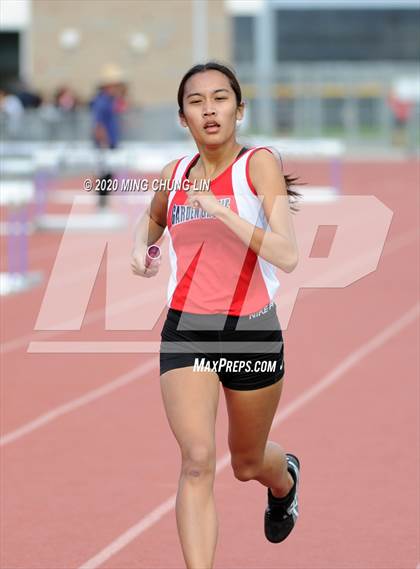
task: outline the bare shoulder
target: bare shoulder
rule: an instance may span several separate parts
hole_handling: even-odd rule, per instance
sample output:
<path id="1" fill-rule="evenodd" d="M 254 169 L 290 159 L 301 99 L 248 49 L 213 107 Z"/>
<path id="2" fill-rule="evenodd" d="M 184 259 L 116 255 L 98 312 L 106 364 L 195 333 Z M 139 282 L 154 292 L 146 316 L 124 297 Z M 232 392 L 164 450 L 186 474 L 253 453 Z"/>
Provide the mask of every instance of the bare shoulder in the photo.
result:
<path id="1" fill-rule="evenodd" d="M 251 156 L 249 160 L 250 173 L 252 169 L 257 172 L 266 168 L 273 168 L 282 170 L 282 165 L 280 155 L 274 149 L 272 150 L 268 148 L 263 147 L 256 150 Z"/>
<path id="2" fill-rule="evenodd" d="M 280 155 L 276 155 L 275 150 L 272 151 L 266 148 L 260 148 L 252 154 L 249 160 L 249 174 L 252 182 L 258 193 L 265 188 L 272 184 L 275 186 L 279 184 L 282 188 L 284 184 L 284 175 Z"/>
<path id="3" fill-rule="evenodd" d="M 165 165 L 162 169 L 159 175 L 160 179 L 166 180 L 170 180 L 172 176 L 178 160 L 173 160 Z M 166 202 L 168 198 L 168 193 L 167 189 L 163 189 L 165 190 L 155 192 L 154 200 L 162 203 Z"/>
<path id="4" fill-rule="evenodd" d="M 178 162 L 178 158 L 170 162 L 164 166 L 161 172 L 161 178 L 170 180 L 169 179 L 171 178 L 175 168 Z"/>

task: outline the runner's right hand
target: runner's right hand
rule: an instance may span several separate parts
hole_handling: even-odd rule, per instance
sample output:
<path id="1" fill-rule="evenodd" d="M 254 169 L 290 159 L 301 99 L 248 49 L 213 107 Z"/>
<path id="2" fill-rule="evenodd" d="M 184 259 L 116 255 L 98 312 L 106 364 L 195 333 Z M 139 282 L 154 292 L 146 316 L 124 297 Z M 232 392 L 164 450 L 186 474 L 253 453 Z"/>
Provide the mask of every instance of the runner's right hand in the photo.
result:
<path id="1" fill-rule="evenodd" d="M 156 261 L 153 261 L 150 265 L 146 267 L 146 254 L 147 248 L 142 248 L 133 250 L 132 255 L 131 264 L 131 268 L 134 275 L 149 278 L 154 276 L 158 273 L 160 265 L 160 260 Z"/>

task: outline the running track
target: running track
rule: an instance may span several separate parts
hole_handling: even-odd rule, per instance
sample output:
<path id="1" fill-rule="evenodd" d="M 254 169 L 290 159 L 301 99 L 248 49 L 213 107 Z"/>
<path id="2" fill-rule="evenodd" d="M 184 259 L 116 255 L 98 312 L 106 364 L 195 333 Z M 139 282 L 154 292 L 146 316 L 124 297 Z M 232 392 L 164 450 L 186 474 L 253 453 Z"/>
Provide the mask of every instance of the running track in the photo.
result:
<path id="1" fill-rule="evenodd" d="M 300 456 L 302 464 L 301 515 L 295 532 L 281 546 L 268 543 L 263 536 L 262 521 L 266 490 L 256 482 L 241 483 L 232 476 L 226 442 L 227 424 L 224 399 L 221 393 L 217 430 L 218 470 L 215 487 L 219 518 L 219 539 L 215 567 L 219 569 L 415 569 L 420 558 L 418 548 L 418 404 L 419 346 L 418 261 L 419 164 L 415 162 L 346 162 L 343 174 L 343 194 L 373 194 L 395 212 L 377 271 L 342 289 L 303 289 L 299 294 L 285 337 L 287 370 L 283 395 L 270 437 Z M 128 333 L 105 333 L 103 315 L 105 278 L 101 270 L 81 332 L 33 332 L 45 286 L 16 297 L 2 298 L 1 485 L 1 567 L 5 569 L 69 569 L 102 567 L 116 569 L 180 569 L 184 566 L 176 532 L 174 503 L 179 465 L 178 451 L 161 404 L 156 354 L 39 354 L 26 352 L 30 340 L 84 340 L 134 338 Z M 61 239 L 58 235 L 36 234 L 31 237 L 30 256 L 34 268 L 50 272 Z M 321 162 L 289 165 L 311 184 L 328 185 L 327 168 Z M 159 329 L 149 336 L 153 341 L 159 338 Z M 76 264 L 81 251 L 75 251 Z"/>

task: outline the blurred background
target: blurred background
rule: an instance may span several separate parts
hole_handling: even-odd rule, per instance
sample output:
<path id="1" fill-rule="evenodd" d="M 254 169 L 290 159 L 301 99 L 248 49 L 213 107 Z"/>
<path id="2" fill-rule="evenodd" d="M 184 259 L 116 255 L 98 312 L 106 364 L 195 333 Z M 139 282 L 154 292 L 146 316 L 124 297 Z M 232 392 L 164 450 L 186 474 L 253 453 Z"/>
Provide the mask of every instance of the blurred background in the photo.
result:
<path id="1" fill-rule="evenodd" d="M 158 387 L 158 351 L 167 298 L 169 239 L 161 239 L 163 265 L 155 281 L 133 277 L 130 267 L 134 224 L 153 193 L 122 191 L 124 180 L 156 179 L 163 164 L 196 151 L 192 140 L 178 122 L 176 98 L 179 80 L 192 65 L 213 58 L 232 65 L 238 74 L 247 108 L 238 139 L 247 146 L 271 144 L 280 150 L 287 174 L 298 175 L 303 202 L 294 219 L 301 263 L 291 275 L 279 271 L 278 313 L 285 332 L 287 384 L 274 436 L 304 459 L 303 514 L 299 531 L 280 549 L 268 546 L 260 529 L 262 486 L 237 484 L 229 468 L 227 410 L 221 405 L 217 436 L 219 475 L 217 487 L 222 534 L 216 565 L 219 569 L 293 568 L 418 569 L 418 450 L 419 303 L 420 0 L 0 0 L 0 297 L 1 367 L 0 379 L 1 531 L 0 566 L 10 569 L 96 569 L 178 569 L 184 566 L 175 528 L 174 512 L 178 450 L 168 427 Z M 404 483 L 404 510 L 395 482 Z M 98 179 L 101 192 L 84 191 Z M 148 320 L 149 314 L 161 314 L 159 322 Z M 119 191 L 104 192 L 102 182 Z M 394 511 L 404 511 L 395 524 Z"/>
<path id="2" fill-rule="evenodd" d="M 122 75 L 118 110 L 121 114 L 122 141 L 164 141 L 181 139 L 187 135 L 177 124 L 176 90 L 180 79 L 188 67 L 209 58 L 217 58 L 234 66 L 240 79 L 248 109 L 244 133 L 297 137 L 337 137 L 356 150 L 367 149 L 402 150 L 411 153 L 419 150 L 419 55 L 420 51 L 419 4 L 418 0 L 292 0 L 199 0 L 108 0 L 100 5 L 97 1 L 51 0 L 2 0 L 0 29 L 1 119 L 2 138 L 6 140 L 37 141 L 88 141 L 92 135 L 90 106 L 99 87 L 102 67 L 112 65 Z"/>
<path id="3" fill-rule="evenodd" d="M 28 275 L 29 265 L 37 256 L 30 251 L 41 231 L 62 232 L 68 224 L 68 215 L 76 197 L 83 204 L 82 217 L 73 218 L 72 229 L 78 231 L 128 228 L 133 211 L 126 194 L 123 202 L 110 197 L 110 188 L 121 195 L 122 179 L 156 176 L 167 162 L 196 150 L 187 130 L 179 125 L 176 98 L 179 82 L 187 68 L 212 58 L 234 67 L 240 81 L 246 106 L 245 118 L 239 127 L 239 139 L 246 145 L 271 144 L 277 147 L 291 169 L 290 159 L 300 162 L 296 168 L 312 201 L 330 199 L 345 191 L 360 192 L 359 167 L 348 160 L 411 160 L 403 175 L 415 170 L 420 148 L 420 33 L 420 10 L 418 0 L 290 0 L 108 0 L 102 3 L 91 0 L 2 0 L 0 7 L 0 99 L 1 159 L 0 226 L 3 250 L 0 295 L 19 291 L 37 281 Z M 95 192 L 86 193 L 83 184 L 85 179 L 100 180 Z M 413 183 L 400 177 L 399 182 L 404 185 Z M 345 178 L 344 172 L 350 172 L 354 179 Z"/>

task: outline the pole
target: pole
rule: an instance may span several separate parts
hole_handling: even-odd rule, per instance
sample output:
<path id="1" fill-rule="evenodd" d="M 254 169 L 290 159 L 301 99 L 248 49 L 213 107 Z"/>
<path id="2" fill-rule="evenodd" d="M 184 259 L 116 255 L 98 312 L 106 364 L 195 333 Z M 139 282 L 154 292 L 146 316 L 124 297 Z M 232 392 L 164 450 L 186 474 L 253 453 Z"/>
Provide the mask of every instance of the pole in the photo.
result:
<path id="1" fill-rule="evenodd" d="M 275 44 L 274 24 L 275 12 L 270 4 L 270 0 L 263 0 L 261 8 L 256 19 L 256 85 L 257 107 L 257 122 L 259 131 L 263 134 L 269 135 L 275 132 L 273 101 L 271 90 L 272 79 L 274 70 L 274 56 Z"/>
<path id="2" fill-rule="evenodd" d="M 192 54 L 193 64 L 198 63 L 204 63 L 208 57 L 208 36 L 207 13 L 207 0 L 193 0 L 192 5 L 192 48 L 193 52 Z"/>

